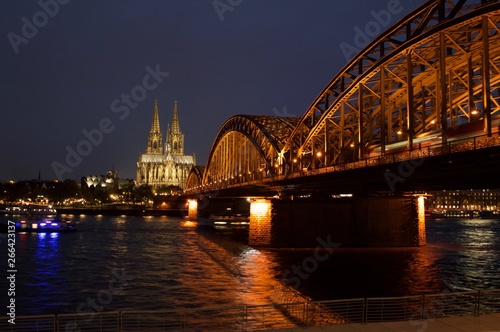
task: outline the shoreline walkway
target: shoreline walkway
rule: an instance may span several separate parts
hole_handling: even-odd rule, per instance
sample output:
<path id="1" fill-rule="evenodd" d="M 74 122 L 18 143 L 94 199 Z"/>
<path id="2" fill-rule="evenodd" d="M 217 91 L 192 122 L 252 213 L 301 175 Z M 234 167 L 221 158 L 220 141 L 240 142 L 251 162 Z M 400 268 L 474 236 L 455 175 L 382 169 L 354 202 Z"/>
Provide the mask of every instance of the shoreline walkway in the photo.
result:
<path id="1" fill-rule="evenodd" d="M 360 323 L 329 325 L 323 326 L 287 328 L 281 329 L 267 330 L 264 332 L 500 332 L 500 313 L 493 313 L 476 316 L 466 316 L 448 317 L 424 320 L 403 321 L 391 322 L 382 322 L 362 324 Z"/>
<path id="2" fill-rule="evenodd" d="M 15 317 L 15 326 L 8 321 L 9 316 L 0 317 L 0 331 L 33 331 L 44 332 L 73 330 L 98 331 L 239 331 L 298 332 L 500 332 L 500 289 L 406 296 L 398 297 L 364 298 L 322 301 L 291 302 L 292 293 L 287 293 L 285 287 L 281 296 L 285 302 L 279 303 L 208 308 L 196 308 L 177 310 L 131 310 L 100 312 L 82 312 Z"/>

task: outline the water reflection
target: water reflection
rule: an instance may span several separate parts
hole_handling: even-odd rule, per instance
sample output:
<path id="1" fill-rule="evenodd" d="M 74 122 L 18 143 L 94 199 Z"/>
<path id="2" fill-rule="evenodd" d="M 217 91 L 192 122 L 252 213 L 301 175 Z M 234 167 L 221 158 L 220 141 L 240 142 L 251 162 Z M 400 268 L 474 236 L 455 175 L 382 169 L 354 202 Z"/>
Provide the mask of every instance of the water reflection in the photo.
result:
<path id="1" fill-rule="evenodd" d="M 57 301 L 62 299 L 58 296 L 65 293 L 65 284 L 61 276 L 61 263 L 62 259 L 60 251 L 60 233 L 55 232 L 53 233 L 40 233 L 26 234 L 26 237 L 19 237 L 20 242 L 29 243 L 36 243 L 33 257 L 31 261 L 29 274 L 33 277 L 23 285 L 28 291 L 38 295 L 30 303 L 35 306 L 35 311 L 44 312 L 50 310 L 53 306 L 57 305 Z"/>
<path id="2" fill-rule="evenodd" d="M 189 228 L 193 229 L 197 227 L 198 223 L 195 221 L 183 220 L 180 222 L 180 226 L 184 228 Z"/>
<path id="3" fill-rule="evenodd" d="M 459 224 L 465 226 L 460 228 L 459 233 L 458 231 L 460 243 L 469 247 L 482 248 L 493 248 L 497 244 L 495 234 L 494 226 L 496 222 L 495 220 L 473 219 L 460 220 Z"/>
<path id="4" fill-rule="evenodd" d="M 497 276 L 500 269 L 500 220 L 488 219 L 459 219 L 457 220 L 431 220 L 431 232 L 433 240 L 439 244 L 439 250 L 442 254 L 442 258 L 436 260 L 440 267 L 440 278 L 445 286 L 445 290 L 455 291 L 496 288 L 500 288 L 500 281 Z"/>
<path id="5" fill-rule="evenodd" d="M 442 292 L 444 287 L 439 277 L 440 266 L 435 262 L 443 256 L 438 252 L 429 246 L 412 249 L 402 274 L 403 276 L 399 283 L 402 295 L 411 294 L 421 294 L 438 293 Z"/>
<path id="6" fill-rule="evenodd" d="M 163 309 L 262 304 L 273 302 L 293 302 L 308 299 L 319 300 L 379 296 L 397 296 L 469 289 L 500 288 L 498 273 L 500 269 L 500 222 L 496 220 L 452 220 L 427 222 L 427 246 L 418 248 L 395 248 L 361 249 L 336 248 L 327 259 L 320 261 L 295 290 L 284 282 L 284 274 L 314 256 L 314 249 L 276 249 L 252 248 L 246 244 L 246 233 L 210 232 L 197 229 L 194 223 L 170 217 L 114 217 L 74 216 L 78 221 L 79 231 L 74 233 L 18 233 L 16 239 L 16 255 L 19 273 L 19 292 L 16 296 L 21 314 L 32 314 L 76 312 L 78 305 L 107 287 L 117 273 L 127 275 L 127 285 L 113 296 L 113 301 L 106 304 L 104 311 L 132 309 Z M 6 259 L 0 266 L 5 270 Z M 0 280 L 0 286 L 4 287 L 5 280 Z"/>
<path id="7" fill-rule="evenodd" d="M 469 220 L 461 220 L 457 223 L 462 226 L 457 231 L 457 237 L 461 246 L 460 250 L 456 253 L 455 262 L 457 271 L 462 271 L 467 282 L 462 279 L 455 278 L 451 280 L 450 286 L 458 290 L 465 290 L 470 289 L 470 284 L 483 284 L 483 288 L 490 288 L 494 286 L 490 281 L 485 283 L 482 281 L 495 278 L 500 270 L 500 257 L 498 249 L 500 249 L 498 233 L 497 233 L 498 220 L 471 219 Z"/>

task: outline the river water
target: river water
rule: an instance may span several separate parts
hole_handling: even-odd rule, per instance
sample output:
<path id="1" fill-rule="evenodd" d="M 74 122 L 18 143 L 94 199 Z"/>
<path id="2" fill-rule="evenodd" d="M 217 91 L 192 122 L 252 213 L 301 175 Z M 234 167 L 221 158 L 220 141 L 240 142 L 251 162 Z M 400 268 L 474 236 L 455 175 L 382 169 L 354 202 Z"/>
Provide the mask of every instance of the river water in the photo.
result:
<path id="1" fill-rule="evenodd" d="M 195 223 L 172 217 L 90 216 L 71 216 L 77 219 L 79 230 L 74 233 L 16 233 L 16 279 L 15 293 L 16 315 L 67 313 L 84 312 L 94 305 L 101 311 L 128 310 L 144 310 L 262 304 L 304 299 L 320 300 L 383 296 L 398 296 L 468 290 L 500 288 L 500 221 L 475 219 L 443 220 L 428 220 L 426 224 L 427 232 L 427 246 L 418 248 L 359 249 L 337 248 L 332 251 L 308 249 L 263 249 L 247 246 L 245 232 L 210 231 L 197 228 Z M 1 258 L 0 267 L 3 276 L 7 270 L 7 235 L 0 234 Z M 1 293 L 7 295 L 9 284 L 5 277 L 0 280 Z M 2 305 L 7 305 L 7 296 L 1 296 Z"/>

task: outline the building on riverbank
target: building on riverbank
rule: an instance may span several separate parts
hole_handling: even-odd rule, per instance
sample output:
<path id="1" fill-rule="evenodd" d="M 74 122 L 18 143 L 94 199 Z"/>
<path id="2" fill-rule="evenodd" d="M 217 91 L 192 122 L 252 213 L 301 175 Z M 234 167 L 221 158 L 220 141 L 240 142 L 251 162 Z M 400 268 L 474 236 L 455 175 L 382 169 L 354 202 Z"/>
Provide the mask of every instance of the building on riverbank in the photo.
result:
<path id="1" fill-rule="evenodd" d="M 153 119 L 148 138 L 146 153 L 141 154 L 137 163 L 137 176 L 136 181 L 137 185 L 146 184 L 151 185 L 154 189 L 163 186 L 177 186 L 184 189 L 187 177 L 191 169 L 196 163 L 195 155 L 184 155 L 184 135 L 181 131 L 179 122 L 177 101 L 175 101 L 171 127 L 168 128 L 165 144 L 163 144 L 163 136 L 160 128 L 160 124 L 158 108 L 158 102 L 155 100 Z"/>
<path id="2" fill-rule="evenodd" d="M 427 199 L 426 209 L 437 210 L 454 210 L 477 211 L 496 211 L 500 210 L 500 190 L 492 189 L 471 189 L 469 190 L 444 190 L 430 193 L 433 195 Z"/>

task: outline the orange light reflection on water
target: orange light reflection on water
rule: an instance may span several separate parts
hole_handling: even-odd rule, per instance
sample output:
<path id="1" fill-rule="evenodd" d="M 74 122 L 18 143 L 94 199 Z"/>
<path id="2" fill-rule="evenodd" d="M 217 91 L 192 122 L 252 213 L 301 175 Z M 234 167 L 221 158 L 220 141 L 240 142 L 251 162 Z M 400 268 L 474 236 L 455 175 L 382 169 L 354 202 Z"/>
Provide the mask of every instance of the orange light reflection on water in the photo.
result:
<path id="1" fill-rule="evenodd" d="M 428 246 L 424 247 L 409 249 L 411 252 L 411 259 L 407 259 L 407 265 L 404 271 L 401 288 L 402 290 L 402 294 L 423 294 L 438 293 L 442 291 L 442 284 L 439 275 L 440 270 L 439 266 L 436 262 L 443 257 L 442 255 L 438 255 L 434 249 Z"/>
<path id="2" fill-rule="evenodd" d="M 196 228 L 197 226 L 197 222 L 195 221 L 186 220 L 182 220 L 180 223 L 181 227 L 186 228 Z"/>
<path id="3" fill-rule="evenodd" d="M 203 235 L 195 234 L 186 241 L 178 251 L 183 253 L 191 251 L 195 254 L 181 258 L 180 275 L 183 286 L 188 288 L 190 293 L 196 294 L 196 301 L 218 305 L 260 305 L 275 302 L 283 302 L 284 298 L 289 299 L 293 297 L 283 293 L 294 292 L 281 284 L 281 276 L 276 273 L 280 270 L 276 262 L 275 252 L 255 249 L 250 247 L 234 247 L 231 243 L 215 242 Z M 221 289 L 225 290 L 222 294 Z"/>

